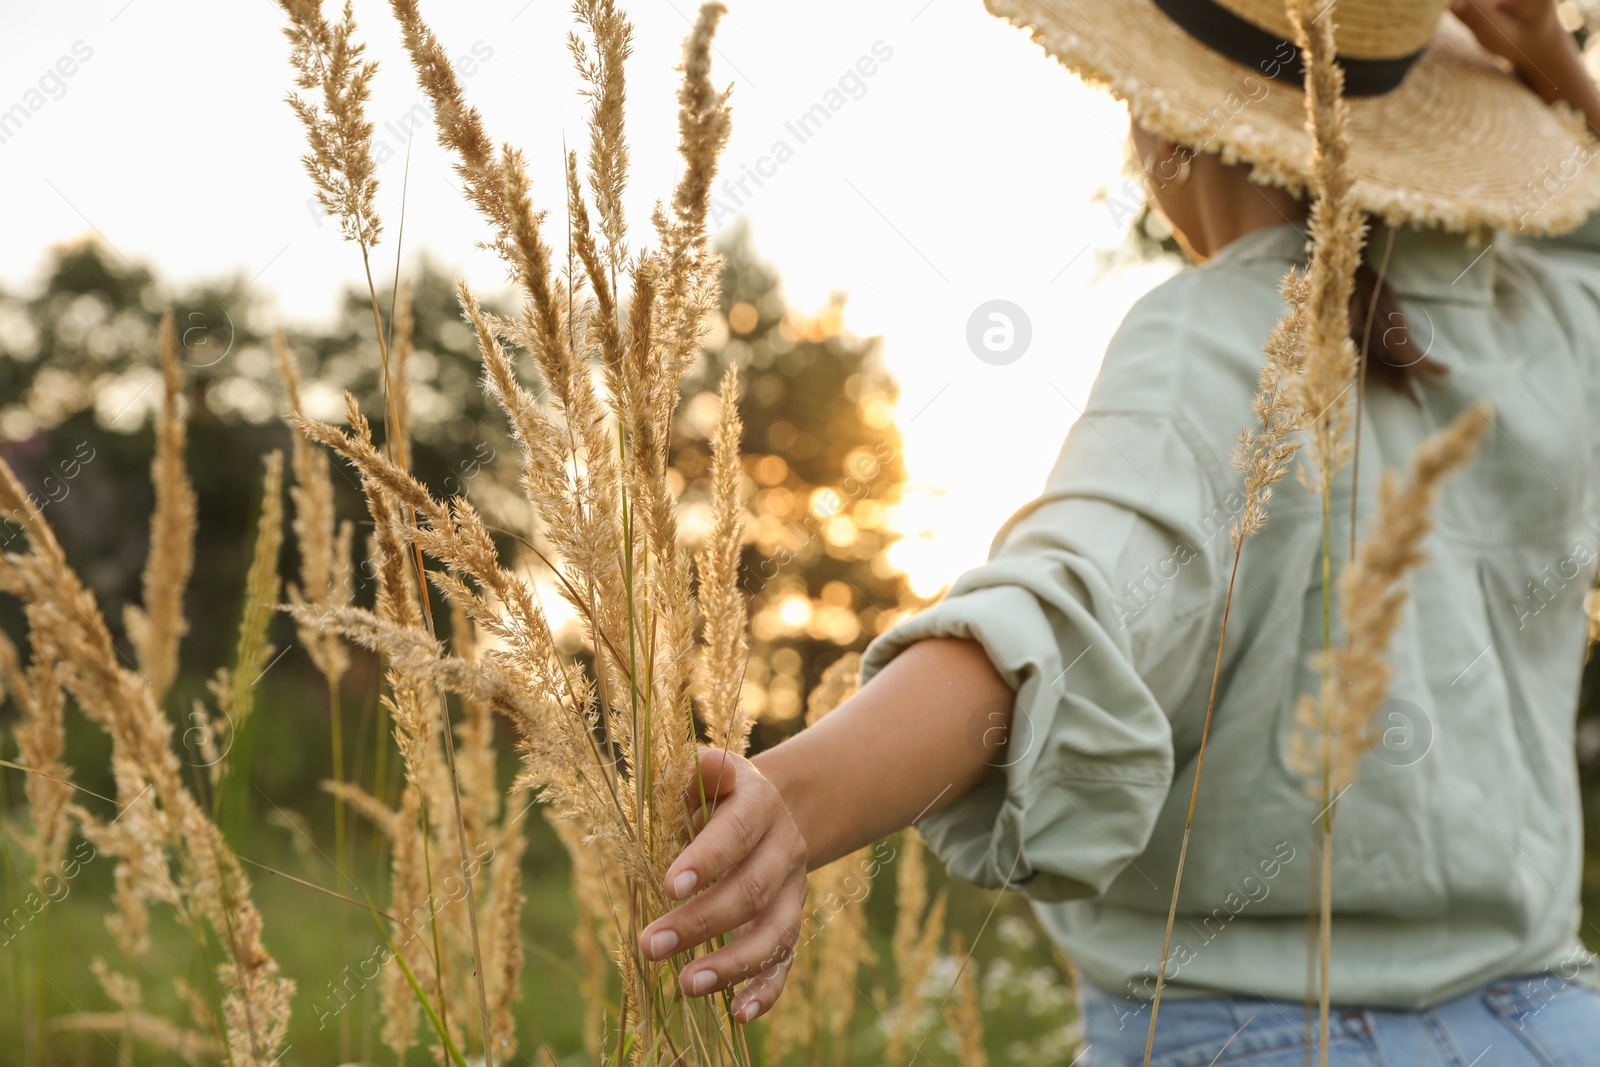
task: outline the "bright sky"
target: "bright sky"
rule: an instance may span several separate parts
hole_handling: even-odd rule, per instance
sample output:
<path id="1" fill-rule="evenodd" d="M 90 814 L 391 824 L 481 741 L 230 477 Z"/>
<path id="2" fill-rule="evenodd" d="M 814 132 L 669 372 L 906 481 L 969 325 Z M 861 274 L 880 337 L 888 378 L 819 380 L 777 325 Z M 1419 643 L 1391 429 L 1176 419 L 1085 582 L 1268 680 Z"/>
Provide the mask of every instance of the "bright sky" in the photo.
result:
<path id="1" fill-rule="evenodd" d="M 896 524 L 919 538 L 899 557 L 926 594 L 982 560 L 996 525 L 1037 490 L 1088 390 L 1107 340 L 1130 303 L 1171 271 L 1163 265 L 1102 271 L 1098 253 L 1120 243 L 1122 226 L 1096 193 L 1122 193 L 1124 109 L 1078 83 L 1017 30 L 985 13 L 979 0 L 815 0 L 802 4 L 733 0 L 717 41 L 716 78 L 734 83 L 735 130 L 725 157 L 719 223 L 748 220 L 759 252 L 780 269 L 793 306 L 814 310 L 835 290 L 848 294 L 847 328 L 884 337 L 886 363 L 902 385 L 900 413 L 914 489 Z M 0 12 L 0 282 L 13 288 L 34 282 L 48 245 L 95 229 L 118 252 L 182 281 L 242 272 L 287 322 L 313 322 L 330 316 L 340 285 L 359 279 L 360 255 L 310 208 L 300 129 L 282 99 L 290 84 L 279 8 L 266 0 L 224 4 L 179 0 L 87 0 L 70 4 L 6 4 Z M 583 110 L 564 45 L 570 8 L 559 0 L 422 1 L 422 9 L 454 57 L 493 135 L 526 149 L 542 202 L 558 209 L 563 137 L 581 149 Z M 410 149 L 404 257 L 423 251 L 486 290 L 502 283 L 500 265 L 472 246 L 486 230 L 460 198 L 448 161 L 427 125 L 410 134 L 406 118 L 420 101 L 385 2 L 356 0 L 357 16 L 379 70 L 370 117 L 376 122 L 386 234 L 377 260 L 392 270 L 406 148 Z M 690 0 L 637 0 L 626 5 L 637 31 L 629 72 L 630 208 L 642 236 L 653 200 L 668 194 L 676 171 L 674 65 L 694 11 Z M 1031 332 L 1027 349 L 1010 363 L 982 348 L 981 335 L 1005 347 L 1007 323 L 978 316 L 979 358 L 969 340 L 969 319 L 989 301 L 1008 301 L 1011 343 Z M 801 129 L 800 118 L 820 103 L 829 116 Z"/>

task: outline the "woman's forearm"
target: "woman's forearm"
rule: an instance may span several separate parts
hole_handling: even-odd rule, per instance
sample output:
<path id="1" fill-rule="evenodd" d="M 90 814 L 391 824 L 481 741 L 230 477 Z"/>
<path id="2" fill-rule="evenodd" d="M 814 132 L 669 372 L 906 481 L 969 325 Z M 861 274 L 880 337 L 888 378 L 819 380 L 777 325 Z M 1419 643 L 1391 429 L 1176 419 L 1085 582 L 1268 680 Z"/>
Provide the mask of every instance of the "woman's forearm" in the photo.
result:
<path id="1" fill-rule="evenodd" d="M 940 637 L 916 643 L 894 659 L 851 699 L 813 726 L 753 759 L 756 766 L 778 789 L 806 840 L 808 865 L 812 870 L 907 826 L 921 815 L 939 810 L 980 782 L 991 768 L 1003 762 L 1014 696 L 976 641 Z"/>

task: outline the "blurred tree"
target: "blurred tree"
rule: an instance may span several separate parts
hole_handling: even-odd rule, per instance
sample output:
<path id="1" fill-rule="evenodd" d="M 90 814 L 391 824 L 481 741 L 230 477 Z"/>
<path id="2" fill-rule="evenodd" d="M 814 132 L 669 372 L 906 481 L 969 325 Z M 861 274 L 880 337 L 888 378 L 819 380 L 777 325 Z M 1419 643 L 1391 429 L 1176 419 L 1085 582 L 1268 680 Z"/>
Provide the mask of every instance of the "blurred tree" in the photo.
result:
<path id="1" fill-rule="evenodd" d="M 747 230 L 738 226 L 720 242 L 725 257 L 720 314 L 713 324 L 704 359 L 685 381 L 672 465 L 686 483 L 686 528 L 703 526 L 709 469 L 708 435 L 716 423 L 718 384 L 728 364 L 737 364 L 741 374 L 744 463 L 749 492 L 744 584 L 751 594 L 752 649 L 744 693 L 759 721 L 751 745 L 764 748 L 798 728 L 805 698 L 827 665 L 848 649 L 859 649 L 898 618 L 912 599 L 907 583 L 888 563 L 889 517 L 905 477 L 900 436 L 892 421 L 896 390 L 877 360 L 877 340 L 852 337 L 842 327 L 844 298 L 836 295 L 825 308 L 810 317 L 789 307 L 776 272 L 756 258 Z"/>
<path id="2" fill-rule="evenodd" d="M 121 606 L 137 600 L 154 494 L 149 479 L 153 415 L 161 399 L 155 339 L 161 313 L 173 309 L 190 413 L 188 462 L 199 500 L 199 534 L 186 606 L 190 627 L 181 648 L 182 672 L 168 707 L 185 709 L 231 655 L 260 493 L 261 456 L 290 444 L 282 387 L 270 338 L 271 319 L 242 278 L 173 291 L 148 267 L 125 263 L 94 241 L 56 247 L 36 295 L 0 294 L 0 451 L 40 502 L 68 554 L 98 597 L 118 645 L 125 648 Z M 478 389 L 475 342 L 457 315 L 453 281 L 423 260 L 412 277 L 414 336 L 406 374 L 415 429 L 412 466 L 441 492 L 470 490 L 493 518 L 505 523 L 504 501 L 515 494 L 474 475 L 508 446 L 503 419 Z M 382 433 L 381 366 L 366 295 L 350 290 L 331 329 L 288 337 L 307 382 L 303 403 L 312 416 L 342 422 L 344 390 L 352 391 Z M 324 737 L 322 697 L 307 657 L 284 654 L 260 679 L 265 705 L 302 719 L 304 730 L 261 731 L 260 780 L 277 797 L 313 790 L 328 770 L 327 753 L 305 739 Z M 360 522 L 364 512 L 353 472 L 335 462 L 339 512 Z M 359 655 L 348 681 L 357 707 L 370 706 L 377 688 L 372 663 Z M 293 627 L 282 617 L 274 625 L 273 644 L 285 651 L 294 643 Z M 370 598 L 373 586 L 357 545 L 357 598 Z M 298 563 L 292 538 L 287 539 L 283 563 L 291 576 Z M 19 536 L 18 526 L 0 522 L 0 546 Z M 5 603 L 0 610 L 15 634 L 15 606 Z M 91 788 L 103 761 L 86 760 Z"/>

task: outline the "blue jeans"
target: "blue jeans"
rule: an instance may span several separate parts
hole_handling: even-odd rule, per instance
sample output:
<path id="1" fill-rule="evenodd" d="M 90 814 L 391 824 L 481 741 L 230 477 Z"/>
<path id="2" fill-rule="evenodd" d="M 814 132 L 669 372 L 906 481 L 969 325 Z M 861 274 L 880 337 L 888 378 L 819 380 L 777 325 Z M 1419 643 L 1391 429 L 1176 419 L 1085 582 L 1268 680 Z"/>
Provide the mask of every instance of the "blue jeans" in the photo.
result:
<path id="1" fill-rule="evenodd" d="M 1600 1067 L 1600 995 L 1554 974 L 1501 980 L 1421 1012 L 1334 1008 L 1330 1022 L 1329 1062 L 1332 1067 Z M 1219 997 L 1194 1000 L 1163 1000 L 1150 1067 L 1302 1067 L 1304 1060 L 1304 1004 L 1239 997 Z M 1077 1067 L 1140 1067 L 1149 1021 L 1149 1004 L 1117 996 L 1084 982 L 1080 991 L 1085 1046 Z"/>

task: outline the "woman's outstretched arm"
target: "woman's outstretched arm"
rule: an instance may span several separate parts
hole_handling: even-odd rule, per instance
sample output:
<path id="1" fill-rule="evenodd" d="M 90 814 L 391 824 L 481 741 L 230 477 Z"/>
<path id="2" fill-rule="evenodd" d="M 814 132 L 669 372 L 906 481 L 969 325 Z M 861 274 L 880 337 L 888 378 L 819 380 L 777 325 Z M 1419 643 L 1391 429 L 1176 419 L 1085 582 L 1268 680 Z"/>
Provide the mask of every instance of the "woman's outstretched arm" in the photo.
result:
<path id="1" fill-rule="evenodd" d="M 852 699 L 808 729 L 754 759 L 755 766 L 778 788 L 806 841 L 809 869 L 815 869 L 903 828 L 922 815 L 938 810 L 975 786 L 993 766 L 1002 764 L 1013 695 L 977 641 L 953 638 L 920 641 L 895 658 Z"/>
<path id="2" fill-rule="evenodd" d="M 669 897 L 688 901 L 650 924 L 640 935 L 640 948 L 650 959 L 664 959 L 722 934 L 738 931 L 737 939 L 685 966 L 678 977 L 686 995 L 704 995 L 749 980 L 733 1002 L 734 1018 L 748 1022 L 772 1006 L 785 981 L 805 902 L 806 873 L 898 830 L 966 793 L 1003 759 L 1013 694 L 976 641 L 939 637 L 919 642 L 894 659 L 852 698 L 810 728 L 750 761 L 710 750 L 703 753 L 690 811 L 699 812 L 699 789 L 715 801 L 714 815 L 668 870 L 665 885 Z"/>

